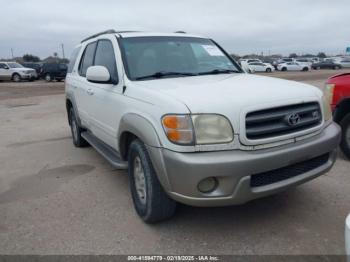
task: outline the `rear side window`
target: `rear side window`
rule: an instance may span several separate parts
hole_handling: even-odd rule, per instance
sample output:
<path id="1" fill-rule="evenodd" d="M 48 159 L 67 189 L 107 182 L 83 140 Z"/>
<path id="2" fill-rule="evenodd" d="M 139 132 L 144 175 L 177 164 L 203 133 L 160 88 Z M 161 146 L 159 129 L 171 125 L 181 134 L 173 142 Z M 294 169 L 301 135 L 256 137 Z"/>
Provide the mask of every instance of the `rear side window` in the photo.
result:
<path id="1" fill-rule="evenodd" d="M 76 48 L 75 48 L 72 53 L 70 59 L 70 61 L 68 67 L 67 73 L 71 73 L 73 70 L 76 60 L 80 50 L 81 50 L 81 46 L 80 46 Z"/>
<path id="2" fill-rule="evenodd" d="M 94 61 L 94 55 L 96 46 L 96 42 L 95 42 L 88 44 L 84 52 L 84 54 L 81 60 L 79 70 L 79 74 L 84 77 L 86 77 L 86 74 L 88 67 L 92 66 Z"/>
<path id="3" fill-rule="evenodd" d="M 96 65 L 103 66 L 107 68 L 111 76 L 111 80 L 114 82 L 118 82 L 118 77 L 116 65 L 116 61 L 112 43 L 108 40 L 102 40 L 98 41 L 95 57 L 94 65 Z"/>

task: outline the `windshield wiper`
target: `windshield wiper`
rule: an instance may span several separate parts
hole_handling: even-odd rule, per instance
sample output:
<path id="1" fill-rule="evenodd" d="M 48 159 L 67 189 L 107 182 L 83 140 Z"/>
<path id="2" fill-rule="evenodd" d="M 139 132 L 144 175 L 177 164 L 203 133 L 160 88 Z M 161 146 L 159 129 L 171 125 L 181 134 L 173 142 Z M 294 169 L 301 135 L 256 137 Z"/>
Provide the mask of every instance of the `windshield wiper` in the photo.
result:
<path id="1" fill-rule="evenodd" d="M 160 71 L 153 74 L 137 77 L 136 76 L 135 80 L 139 80 L 151 78 L 162 78 L 168 76 L 195 76 L 198 74 L 183 72 L 172 72 L 164 71 Z"/>
<path id="2" fill-rule="evenodd" d="M 209 71 L 205 72 L 201 72 L 197 74 L 200 75 L 207 75 L 222 74 L 237 73 L 238 73 L 240 72 L 235 70 L 229 69 L 216 69 Z"/>

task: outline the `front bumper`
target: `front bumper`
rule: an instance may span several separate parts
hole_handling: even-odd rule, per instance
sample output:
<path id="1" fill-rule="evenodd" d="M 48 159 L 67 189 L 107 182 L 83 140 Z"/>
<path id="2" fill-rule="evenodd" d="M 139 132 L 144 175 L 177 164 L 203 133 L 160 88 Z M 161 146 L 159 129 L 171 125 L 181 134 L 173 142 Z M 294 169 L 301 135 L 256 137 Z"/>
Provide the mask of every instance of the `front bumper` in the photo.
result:
<path id="1" fill-rule="evenodd" d="M 37 74 L 35 73 L 31 73 L 27 74 L 20 74 L 21 78 L 25 80 L 33 80 L 37 78 Z"/>
<path id="2" fill-rule="evenodd" d="M 247 202 L 251 200 L 272 194 L 303 183 L 312 179 L 328 171 L 334 163 L 336 158 L 336 150 L 340 141 L 340 129 L 337 124 L 332 123 L 319 134 L 311 138 L 287 145 L 263 150 L 249 151 L 236 150 L 212 152 L 180 153 L 161 148 L 147 147 L 159 179 L 165 190 L 171 198 L 182 203 L 195 206 L 220 206 L 240 204 Z M 323 155 L 329 153 L 328 161 L 312 170 L 278 182 L 262 186 L 252 187 L 250 182 L 252 174 L 258 174 L 290 166 Z M 209 177 L 215 177 L 218 181 L 218 187 L 211 193 L 201 193 L 197 188 L 200 181 Z"/>

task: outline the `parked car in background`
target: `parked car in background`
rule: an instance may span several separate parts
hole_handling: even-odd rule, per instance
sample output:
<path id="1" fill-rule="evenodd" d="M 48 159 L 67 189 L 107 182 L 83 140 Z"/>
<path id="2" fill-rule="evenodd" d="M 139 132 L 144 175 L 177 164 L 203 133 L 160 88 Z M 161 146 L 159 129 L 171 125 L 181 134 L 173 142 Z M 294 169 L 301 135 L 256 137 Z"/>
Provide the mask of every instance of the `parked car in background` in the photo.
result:
<path id="1" fill-rule="evenodd" d="M 73 52 L 65 85 L 67 115 L 74 146 L 81 147 L 91 145 L 118 169 L 128 169 L 130 191 L 136 212 L 146 223 L 153 223 L 169 218 L 174 214 L 177 202 L 195 206 L 220 206 L 240 204 L 294 187 L 317 177 L 330 170 L 336 159 L 336 153 L 340 138 L 340 127 L 333 122 L 330 106 L 319 89 L 306 84 L 244 73 L 240 66 L 216 43 L 207 37 L 175 33 L 168 34 L 135 32 L 118 32 L 110 30 L 89 37 L 81 42 Z"/>
<path id="2" fill-rule="evenodd" d="M 350 73 L 346 73 L 333 76 L 327 80 L 325 88 L 325 93 L 328 98 L 330 102 L 331 106 L 334 116 L 334 121 L 338 123 L 342 129 L 342 140 L 340 146 L 345 155 L 350 159 Z"/>
<path id="3" fill-rule="evenodd" d="M 265 63 L 258 62 L 254 62 L 252 63 L 248 63 L 248 67 L 251 72 L 267 72 L 269 73 L 275 70 L 275 69 L 272 65 Z"/>
<path id="4" fill-rule="evenodd" d="M 340 66 L 341 64 L 342 68 L 350 68 L 350 59 L 345 59 L 340 61 Z"/>
<path id="5" fill-rule="evenodd" d="M 36 71 L 37 75 L 37 80 L 40 76 L 42 65 L 42 63 L 28 62 L 23 62 L 25 63 L 21 63 L 24 67 L 34 69 Z"/>
<path id="6" fill-rule="evenodd" d="M 349 255 L 348 259 L 348 262 L 350 262 L 350 214 L 349 214 L 346 220 L 345 227 L 345 243 L 346 253 L 348 257 Z"/>
<path id="7" fill-rule="evenodd" d="M 284 63 L 278 64 L 277 69 L 281 71 L 308 71 L 312 68 L 310 66 L 297 63 L 298 62 L 286 62 L 288 63 Z"/>
<path id="8" fill-rule="evenodd" d="M 333 60 L 327 59 L 323 61 L 320 61 L 322 62 L 312 64 L 312 66 L 311 67 L 316 70 L 323 69 L 333 69 L 335 70 L 340 69 L 342 68 L 341 64 L 335 63 Z"/>
<path id="9" fill-rule="evenodd" d="M 37 78 L 37 74 L 35 70 L 33 69 L 24 67 L 20 64 L 16 62 L 0 62 L 0 80 L 13 80 L 11 81 L 19 82 L 23 80 L 27 80 L 32 81 L 36 79 Z"/>
<path id="10" fill-rule="evenodd" d="M 297 58 L 296 60 L 295 58 L 295 62 L 299 63 L 301 65 L 311 66 L 313 62 L 308 59 L 304 58 Z"/>
<path id="11" fill-rule="evenodd" d="M 54 80 L 59 81 L 65 79 L 67 72 L 67 65 L 63 63 L 44 63 L 42 67 L 41 72 L 40 74 L 42 78 L 49 82 Z"/>

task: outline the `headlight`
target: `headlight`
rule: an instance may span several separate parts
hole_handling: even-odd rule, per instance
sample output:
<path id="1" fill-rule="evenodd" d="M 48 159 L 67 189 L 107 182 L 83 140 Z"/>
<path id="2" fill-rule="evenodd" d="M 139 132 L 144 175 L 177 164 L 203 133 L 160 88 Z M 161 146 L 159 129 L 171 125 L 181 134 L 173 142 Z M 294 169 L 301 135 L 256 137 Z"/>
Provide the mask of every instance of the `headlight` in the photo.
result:
<path id="1" fill-rule="evenodd" d="M 196 144 L 200 145 L 207 144 L 220 144 L 232 142 L 234 137 L 234 133 L 231 125 L 228 119 L 223 116 L 214 114 L 201 114 L 199 115 L 191 115 L 191 117 L 188 115 L 167 115 L 163 117 L 162 122 L 165 132 L 169 140 L 174 143 L 178 144 L 187 145 Z"/>
<path id="2" fill-rule="evenodd" d="M 196 144 L 213 144 L 228 143 L 233 140 L 233 131 L 230 122 L 224 116 L 212 114 L 205 114 L 201 115 L 192 115 L 192 119 L 195 132 Z"/>
<path id="3" fill-rule="evenodd" d="M 323 95 L 322 99 L 323 103 L 323 107 L 324 117 L 325 121 L 327 121 L 331 119 L 332 119 L 332 112 L 330 104 L 326 96 L 327 95 Z"/>

